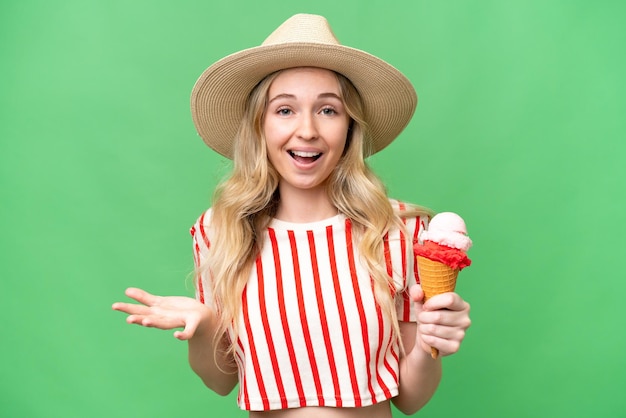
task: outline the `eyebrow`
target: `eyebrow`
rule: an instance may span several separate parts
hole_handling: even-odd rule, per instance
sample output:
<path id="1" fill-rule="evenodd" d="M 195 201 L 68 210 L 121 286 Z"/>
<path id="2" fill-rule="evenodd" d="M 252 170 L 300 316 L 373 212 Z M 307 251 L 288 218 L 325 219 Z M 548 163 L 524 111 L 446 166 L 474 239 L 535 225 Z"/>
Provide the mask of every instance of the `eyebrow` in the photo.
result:
<path id="1" fill-rule="evenodd" d="M 268 104 L 271 103 L 276 100 L 281 99 L 286 99 L 295 100 L 296 96 L 292 94 L 283 93 L 275 96 L 269 100 Z M 329 92 L 327 93 L 322 93 L 318 95 L 318 99 L 329 98 L 333 98 L 338 100 L 343 101 L 341 97 L 338 95 L 334 93 Z"/>

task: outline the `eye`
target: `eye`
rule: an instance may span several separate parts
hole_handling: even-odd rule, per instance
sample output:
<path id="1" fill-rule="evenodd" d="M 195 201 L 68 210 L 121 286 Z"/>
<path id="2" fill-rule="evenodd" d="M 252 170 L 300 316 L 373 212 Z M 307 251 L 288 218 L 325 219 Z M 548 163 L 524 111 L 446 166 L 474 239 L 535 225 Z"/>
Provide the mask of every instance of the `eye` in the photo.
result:
<path id="1" fill-rule="evenodd" d="M 330 107 L 324 107 L 321 111 L 322 114 L 325 115 L 329 116 L 336 115 L 337 113 L 337 112 L 334 108 Z"/>
<path id="2" fill-rule="evenodd" d="M 281 116 L 288 116 L 292 114 L 293 113 L 291 109 L 287 108 L 280 108 L 278 109 L 277 109 L 276 113 Z"/>

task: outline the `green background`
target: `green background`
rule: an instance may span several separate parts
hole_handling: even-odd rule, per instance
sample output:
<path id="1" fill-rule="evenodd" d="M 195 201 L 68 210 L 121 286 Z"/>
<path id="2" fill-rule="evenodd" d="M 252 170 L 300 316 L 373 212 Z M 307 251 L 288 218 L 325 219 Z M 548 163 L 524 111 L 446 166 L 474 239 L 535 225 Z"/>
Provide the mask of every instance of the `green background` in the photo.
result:
<path id="1" fill-rule="evenodd" d="M 624 316 L 625 191 L 626 3 L 619 1 L 530 0 L 508 1 L 326 1 L 306 2 L 244 1 L 1 0 L 0 11 L 0 305 L 3 318 L 0 364 L 0 417 L 243 417 L 233 394 L 224 398 L 212 394 L 188 368 L 185 345 L 166 332 L 125 325 L 124 316 L 109 309 L 128 286 L 140 286 L 158 294 L 192 294 L 189 277 L 192 266 L 189 227 L 208 205 L 214 185 L 228 171 L 228 163 L 208 149 L 196 135 L 189 112 L 189 95 L 196 78 L 208 65 L 231 52 L 257 45 L 280 23 L 296 12 L 325 14 L 342 43 L 364 49 L 394 64 L 414 82 L 420 100 L 414 121 L 396 142 L 370 160 L 395 197 L 464 215 L 475 245 L 470 254 L 475 264 L 461 274 L 458 290 L 472 305 L 473 324 L 460 353 L 444 360 L 444 381 L 420 417 L 626 417 L 626 338 Z"/>

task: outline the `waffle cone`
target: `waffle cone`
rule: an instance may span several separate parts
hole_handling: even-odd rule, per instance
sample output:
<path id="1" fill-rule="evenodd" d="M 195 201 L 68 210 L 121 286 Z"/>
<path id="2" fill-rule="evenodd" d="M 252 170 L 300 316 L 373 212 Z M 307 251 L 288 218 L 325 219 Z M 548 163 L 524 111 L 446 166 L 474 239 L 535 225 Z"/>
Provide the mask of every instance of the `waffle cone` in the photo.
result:
<path id="1" fill-rule="evenodd" d="M 434 296 L 440 294 L 454 291 L 459 270 L 457 269 L 453 269 L 440 262 L 431 260 L 425 257 L 417 256 L 419 272 L 420 283 L 425 295 L 425 301 Z"/>
<path id="2" fill-rule="evenodd" d="M 454 291 L 459 270 L 451 268 L 440 262 L 434 261 L 424 257 L 417 256 L 418 267 L 421 287 L 424 292 L 424 301 L 436 295 Z M 435 360 L 438 356 L 438 350 L 435 348 L 431 348 L 431 355 Z"/>

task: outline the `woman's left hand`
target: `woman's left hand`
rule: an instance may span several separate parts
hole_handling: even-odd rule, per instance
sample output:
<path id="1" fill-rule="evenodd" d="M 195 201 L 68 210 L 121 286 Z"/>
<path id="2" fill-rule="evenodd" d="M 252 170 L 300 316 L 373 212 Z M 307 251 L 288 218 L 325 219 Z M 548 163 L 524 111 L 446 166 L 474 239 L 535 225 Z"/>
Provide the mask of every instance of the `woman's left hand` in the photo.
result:
<path id="1" fill-rule="evenodd" d="M 440 356 L 444 356 L 456 353 L 459 349 L 471 322 L 469 315 L 470 305 L 456 293 L 450 292 L 434 296 L 423 304 L 424 294 L 419 284 L 410 288 L 410 296 L 414 300 L 417 317 L 417 324 L 416 345 L 429 354 L 431 347 L 438 349 Z"/>

